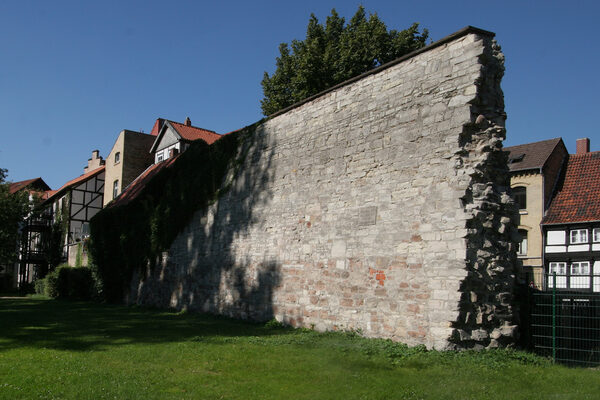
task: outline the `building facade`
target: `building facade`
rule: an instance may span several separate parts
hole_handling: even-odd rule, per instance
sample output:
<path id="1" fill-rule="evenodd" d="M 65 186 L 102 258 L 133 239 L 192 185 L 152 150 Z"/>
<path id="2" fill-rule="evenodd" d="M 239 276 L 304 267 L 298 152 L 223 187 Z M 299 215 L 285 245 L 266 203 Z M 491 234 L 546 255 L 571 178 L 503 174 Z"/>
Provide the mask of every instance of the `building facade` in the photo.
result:
<path id="1" fill-rule="evenodd" d="M 88 164 L 84 169 L 84 174 L 66 183 L 43 203 L 43 206 L 52 217 L 52 224 L 60 227 L 63 236 L 61 240 L 61 258 L 72 266 L 80 264 L 87 265 L 86 241 L 89 236 L 89 220 L 102 209 L 105 183 L 105 162 L 99 154 L 99 150 L 94 150 Z"/>
<path id="2" fill-rule="evenodd" d="M 0 265 L 0 288 L 14 288 L 21 287 L 23 284 L 32 282 L 38 272 L 43 272 L 47 267 L 47 262 L 44 256 L 43 247 L 46 232 L 49 225 L 49 220 L 43 215 L 35 215 L 31 214 L 19 225 L 19 242 L 14 244 L 17 248 L 17 259 L 15 263 L 11 265 Z M 50 189 L 41 177 L 9 184 L 9 193 L 14 194 L 24 191 L 29 192 L 29 200 L 33 207 L 37 199 L 43 199 Z"/>
<path id="3" fill-rule="evenodd" d="M 544 242 L 544 287 L 565 290 L 600 292 L 600 152 L 589 152 L 589 138 L 577 140 L 577 153 L 569 156 L 567 165 L 558 187 L 556 194 L 542 222 L 542 227 Z"/>
<path id="4" fill-rule="evenodd" d="M 540 285 L 539 277 L 543 270 L 543 252 L 542 235 L 540 224 L 549 205 L 560 175 L 568 157 L 568 152 L 561 138 L 557 138 L 548 140 L 509 147 L 505 149 L 508 153 L 508 160 L 511 177 L 511 187 L 514 199 L 519 208 L 520 220 L 518 228 L 520 239 L 520 244 L 518 250 L 518 257 L 521 264 L 522 276 L 529 276 L 530 284 Z"/>
<path id="5" fill-rule="evenodd" d="M 103 207 L 116 198 L 117 196 L 147 168 L 153 163 L 153 156 L 149 151 L 157 136 L 128 130 L 122 130 L 118 136 L 106 160 L 105 167 L 105 179 L 106 183 L 104 191 Z"/>

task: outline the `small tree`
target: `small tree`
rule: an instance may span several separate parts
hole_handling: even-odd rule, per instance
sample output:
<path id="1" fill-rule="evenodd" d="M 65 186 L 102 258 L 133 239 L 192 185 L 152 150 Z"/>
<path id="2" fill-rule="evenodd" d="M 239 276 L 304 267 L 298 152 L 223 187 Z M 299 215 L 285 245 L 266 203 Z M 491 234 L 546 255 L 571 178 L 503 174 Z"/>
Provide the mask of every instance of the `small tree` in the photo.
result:
<path id="1" fill-rule="evenodd" d="M 262 83 L 264 97 L 261 101 L 261 107 L 264 114 L 269 115 L 337 84 L 425 46 L 428 35 L 428 30 L 419 31 L 419 25 L 415 22 L 410 28 L 400 31 L 392 30 L 388 31 L 386 25 L 373 13 L 367 18 L 364 9 L 361 5 L 348 24 L 333 9 L 325 24 L 320 24 L 313 13 L 309 20 L 305 41 L 292 40 L 291 47 L 286 43 L 279 44 L 280 55 L 276 60 L 276 70 L 271 76 L 265 71 Z"/>
<path id="2" fill-rule="evenodd" d="M 7 265 L 16 261 L 17 253 L 17 246 L 19 238 L 19 229 L 25 218 L 31 210 L 32 206 L 29 199 L 29 193 L 24 190 L 14 193 L 10 193 L 9 188 L 9 184 L 5 181 L 7 174 L 7 170 L 0 168 L 0 265 Z"/>

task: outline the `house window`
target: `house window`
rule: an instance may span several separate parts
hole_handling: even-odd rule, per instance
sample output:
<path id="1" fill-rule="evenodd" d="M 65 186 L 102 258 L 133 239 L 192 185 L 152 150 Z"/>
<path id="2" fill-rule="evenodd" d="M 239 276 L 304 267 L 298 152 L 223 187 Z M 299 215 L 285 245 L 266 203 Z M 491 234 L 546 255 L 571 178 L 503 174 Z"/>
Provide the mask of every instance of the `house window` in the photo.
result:
<path id="1" fill-rule="evenodd" d="M 587 229 L 578 229 L 574 230 L 570 230 L 570 244 L 588 243 L 588 234 Z"/>
<path id="2" fill-rule="evenodd" d="M 163 161 L 163 153 L 162 151 L 158 153 L 157 156 L 157 162 L 159 162 Z"/>
<path id="3" fill-rule="evenodd" d="M 119 192 L 119 181 L 117 180 L 115 180 L 113 184 L 113 199 L 114 199 L 118 196 Z"/>
<path id="4" fill-rule="evenodd" d="M 554 274 L 555 273 L 558 275 L 566 275 L 566 262 L 551 262 L 550 265 L 549 271 L 550 275 Z"/>
<path id="5" fill-rule="evenodd" d="M 120 162 L 120 152 L 116 152 L 118 153 L 115 153 L 114 159 L 114 163 L 116 164 Z"/>
<path id="6" fill-rule="evenodd" d="M 512 188 L 513 197 L 516 204 L 518 205 L 519 209 L 526 209 L 527 207 L 527 203 L 526 188 L 522 186 Z"/>
<path id="7" fill-rule="evenodd" d="M 590 265 L 589 261 L 586 261 L 582 262 L 573 262 L 571 265 L 571 269 L 570 274 L 573 275 L 589 275 L 590 273 Z"/>
<path id="8" fill-rule="evenodd" d="M 596 242 L 600 242 L 600 228 L 594 228 L 593 231 L 593 241 Z"/>
<path id="9" fill-rule="evenodd" d="M 564 245 L 566 240 L 566 231 L 548 231 L 546 237 L 548 246 L 549 245 Z"/>
<path id="10" fill-rule="evenodd" d="M 527 254 L 528 235 L 526 230 L 519 230 L 520 240 L 519 244 L 518 245 L 517 254 L 521 256 L 526 256 Z"/>

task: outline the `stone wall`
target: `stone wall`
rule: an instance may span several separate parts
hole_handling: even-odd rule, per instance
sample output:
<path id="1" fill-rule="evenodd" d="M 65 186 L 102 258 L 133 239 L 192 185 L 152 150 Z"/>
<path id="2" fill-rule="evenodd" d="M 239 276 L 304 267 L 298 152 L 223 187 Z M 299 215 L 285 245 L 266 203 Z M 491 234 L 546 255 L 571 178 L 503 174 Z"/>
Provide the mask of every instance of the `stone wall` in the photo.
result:
<path id="1" fill-rule="evenodd" d="M 185 308 L 257 320 L 276 318 L 294 326 L 312 327 L 319 330 L 358 330 L 366 336 L 390 338 L 413 345 L 422 344 L 435 348 L 477 348 L 511 344 L 515 333 L 512 303 L 516 211 L 506 191 L 509 186 L 505 155 L 501 152 L 505 117 L 500 82 L 503 72 L 503 57 L 491 33 L 468 27 L 420 51 L 313 98 L 263 122 L 241 151 L 244 161 L 236 176 L 229 176 L 231 189 L 208 209 L 196 214 L 190 224 L 176 239 L 159 266 L 135 275 L 128 302 L 166 307 Z"/>

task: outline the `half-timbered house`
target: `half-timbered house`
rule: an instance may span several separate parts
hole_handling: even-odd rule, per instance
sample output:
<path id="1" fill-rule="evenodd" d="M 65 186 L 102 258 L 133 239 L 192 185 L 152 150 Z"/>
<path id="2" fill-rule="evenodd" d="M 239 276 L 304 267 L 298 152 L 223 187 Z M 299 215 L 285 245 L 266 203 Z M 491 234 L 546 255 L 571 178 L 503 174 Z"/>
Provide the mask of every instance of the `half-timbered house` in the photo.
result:
<path id="1" fill-rule="evenodd" d="M 541 224 L 544 240 L 544 261 L 546 274 L 545 287 L 568 290 L 600 292 L 600 151 L 589 152 L 589 138 L 577 140 L 577 153 L 569 156 L 566 169 L 552 202 Z"/>
<path id="2" fill-rule="evenodd" d="M 87 258 L 83 244 L 89 236 L 89 220 L 102 209 L 105 181 L 105 162 L 99 154 L 97 149 L 92 154 L 92 158 L 88 160 L 88 164 L 84 169 L 84 174 L 66 183 L 44 202 L 46 209 L 50 211 L 54 224 L 60 225 L 63 231 L 63 258 L 71 265 L 75 265 L 78 257 L 85 266 Z"/>

